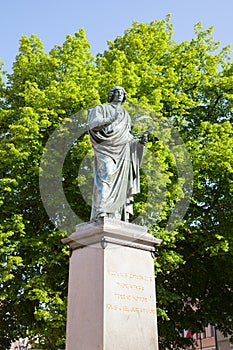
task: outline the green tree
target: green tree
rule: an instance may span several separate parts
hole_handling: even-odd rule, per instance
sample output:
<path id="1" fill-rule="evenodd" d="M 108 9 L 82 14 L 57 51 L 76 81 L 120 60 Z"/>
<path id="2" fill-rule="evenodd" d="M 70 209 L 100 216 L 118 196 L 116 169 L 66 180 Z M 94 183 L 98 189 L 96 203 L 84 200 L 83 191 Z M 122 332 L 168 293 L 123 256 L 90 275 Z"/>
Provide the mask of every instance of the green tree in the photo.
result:
<path id="1" fill-rule="evenodd" d="M 65 233 L 57 230 L 49 219 L 44 209 L 39 190 L 39 169 L 41 156 L 49 136 L 58 125 L 76 111 L 99 101 L 95 83 L 97 74 L 85 35 L 82 29 L 73 36 L 67 36 L 64 46 L 56 46 L 47 55 L 39 38 L 34 35 L 30 37 L 22 37 L 19 52 L 13 67 L 13 73 L 9 75 L 6 85 L 1 88 L 1 96 L 4 104 L 1 110 L 0 131 L 1 139 L 1 234 L 1 251 L 4 258 L 1 263 L 1 340 L 2 346 L 8 347 L 7 342 L 17 336 L 32 335 L 38 336 L 46 348 L 55 349 L 59 346 L 64 346 L 68 265 L 68 250 L 59 242 Z"/>
<path id="2" fill-rule="evenodd" d="M 157 283 L 160 348 L 177 348 L 189 342 L 180 336 L 183 330 L 199 331 L 209 322 L 225 333 L 233 334 L 232 311 L 232 194 L 233 189 L 232 122 L 233 98 L 232 91 L 233 67 L 229 57 L 229 47 L 219 50 L 219 45 L 212 38 L 213 27 L 205 31 L 199 22 L 195 27 L 195 36 L 190 42 L 176 43 L 173 39 L 173 29 L 169 17 L 163 21 L 154 21 L 149 24 L 135 23 L 113 42 L 109 42 L 109 48 L 95 59 L 90 53 L 83 29 L 73 36 L 68 35 L 63 46 L 55 46 L 47 55 L 39 38 L 35 36 L 22 38 L 12 73 L 8 77 L 6 85 L 0 82 L 1 96 L 0 127 L 1 147 L 1 225 L 0 248 L 4 259 L 1 264 L 1 341 L 7 348 L 7 342 L 16 336 L 28 334 L 40 336 L 41 346 L 51 349 L 64 346 L 65 330 L 68 262 L 68 250 L 59 242 L 66 233 L 55 228 L 45 212 L 39 189 L 39 165 L 46 143 L 61 122 L 68 122 L 62 126 L 62 135 L 69 135 L 69 123 L 74 120 L 79 124 L 83 123 L 80 113 L 72 119 L 73 114 L 101 102 L 105 102 L 108 90 L 114 85 L 123 85 L 129 94 L 126 106 L 133 118 L 139 113 L 151 115 L 154 119 L 155 129 L 147 146 L 146 165 L 142 172 L 142 190 L 135 205 L 136 216 L 140 214 L 152 234 L 164 240 L 155 256 L 155 271 Z M 83 200 L 79 185 L 88 185 L 86 175 L 91 172 L 89 158 L 85 156 L 90 149 L 88 137 L 84 132 L 67 153 L 63 168 L 63 188 L 69 203 L 75 213 L 85 221 L 89 220 L 90 207 Z M 175 209 L 186 205 L 190 199 L 188 211 L 176 220 Z M 190 201 L 192 175 L 193 169 L 193 193 Z M 192 166 L 187 161 L 187 152 L 192 161 Z M 147 201 L 149 190 L 153 203 Z M 77 174 L 82 167 L 86 172 Z"/>

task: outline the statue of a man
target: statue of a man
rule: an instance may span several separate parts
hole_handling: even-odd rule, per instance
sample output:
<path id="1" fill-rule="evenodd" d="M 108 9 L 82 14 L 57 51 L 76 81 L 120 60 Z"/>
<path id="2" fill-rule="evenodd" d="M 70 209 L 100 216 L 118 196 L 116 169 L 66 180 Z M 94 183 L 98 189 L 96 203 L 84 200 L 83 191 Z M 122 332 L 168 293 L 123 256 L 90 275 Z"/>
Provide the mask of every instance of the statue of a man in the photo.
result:
<path id="1" fill-rule="evenodd" d="M 133 195 L 140 192 L 140 187 L 139 168 L 143 158 L 144 140 L 135 139 L 131 132 L 131 121 L 128 113 L 122 109 L 122 105 L 125 101 L 127 97 L 126 91 L 121 86 L 115 86 L 110 91 L 108 95 L 108 104 L 104 104 L 98 105 L 89 110 L 88 121 L 89 133 L 94 151 L 94 184 L 91 220 L 96 220 L 102 217 L 109 217 L 125 221 L 129 221 L 129 215 L 133 213 Z"/>

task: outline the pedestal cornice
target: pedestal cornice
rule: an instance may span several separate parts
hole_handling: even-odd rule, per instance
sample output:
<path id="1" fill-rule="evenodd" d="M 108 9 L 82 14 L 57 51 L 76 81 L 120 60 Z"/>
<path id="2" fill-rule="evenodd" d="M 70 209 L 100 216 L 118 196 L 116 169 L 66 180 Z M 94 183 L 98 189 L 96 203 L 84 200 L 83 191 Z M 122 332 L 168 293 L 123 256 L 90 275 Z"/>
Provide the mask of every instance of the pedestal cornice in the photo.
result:
<path id="1" fill-rule="evenodd" d="M 65 244 L 69 244 L 71 249 L 73 250 L 85 247 L 86 246 L 95 245 L 99 243 L 100 247 L 104 248 L 110 243 L 114 245 L 118 245 L 131 247 L 149 251 L 154 252 L 155 250 L 155 246 L 161 243 L 162 240 L 156 238 L 147 232 L 147 227 L 138 225 L 109 218 L 101 218 L 100 220 L 92 222 L 83 223 L 76 226 L 76 231 L 69 236 L 61 240 Z"/>

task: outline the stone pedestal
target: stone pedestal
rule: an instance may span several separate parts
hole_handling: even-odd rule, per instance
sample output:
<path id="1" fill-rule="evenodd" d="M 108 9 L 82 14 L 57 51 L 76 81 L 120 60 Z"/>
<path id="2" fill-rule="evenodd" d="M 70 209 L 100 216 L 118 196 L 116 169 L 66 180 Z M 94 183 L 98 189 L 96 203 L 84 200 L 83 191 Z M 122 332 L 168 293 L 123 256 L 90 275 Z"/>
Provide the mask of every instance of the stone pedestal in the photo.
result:
<path id="1" fill-rule="evenodd" d="M 68 302 L 67 335 L 66 350 L 158 350 L 156 304 L 153 255 L 155 247 L 160 241 L 147 233 L 146 227 L 136 225 L 111 219 L 105 218 L 100 221 L 81 224 L 76 227 L 76 232 L 62 240 L 64 244 L 69 244 L 72 252 L 70 260 Z"/>

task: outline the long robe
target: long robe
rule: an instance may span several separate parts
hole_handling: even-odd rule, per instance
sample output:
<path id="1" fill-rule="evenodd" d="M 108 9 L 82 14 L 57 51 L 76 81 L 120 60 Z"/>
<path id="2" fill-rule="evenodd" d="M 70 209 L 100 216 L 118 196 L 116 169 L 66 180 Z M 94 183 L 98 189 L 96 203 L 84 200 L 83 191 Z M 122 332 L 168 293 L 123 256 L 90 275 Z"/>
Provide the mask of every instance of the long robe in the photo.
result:
<path id="1" fill-rule="evenodd" d="M 143 152 L 144 146 L 136 139 L 134 139 L 131 133 L 131 123 L 129 114 L 120 107 L 110 103 L 96 106 L 89 110 L 88 120 L 89 132 L 90 137 L 94 151 L 94 182 L 92 206 L 91 221 L 106 216 L 126 221 L 129 219 L 129 214 L 133 214 L 133 195 L 140 192 L 139 168 L 143 157 Z"/>

